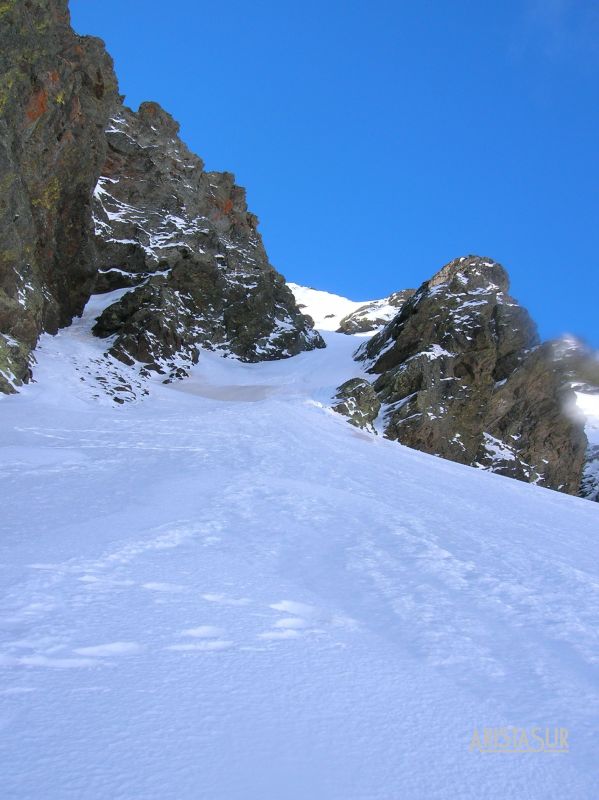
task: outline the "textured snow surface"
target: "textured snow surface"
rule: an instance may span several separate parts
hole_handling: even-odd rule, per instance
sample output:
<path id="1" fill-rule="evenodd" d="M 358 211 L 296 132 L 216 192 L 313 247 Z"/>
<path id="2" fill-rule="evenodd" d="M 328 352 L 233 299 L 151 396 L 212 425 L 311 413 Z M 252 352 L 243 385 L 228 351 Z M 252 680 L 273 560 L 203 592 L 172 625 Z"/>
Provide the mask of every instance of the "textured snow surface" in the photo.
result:
<path id="1" fill-rule="evenodd" d="M 284 361 L 249 365 L 204 352 L 190 379 L 169 385 L 151 384 L 147 399 L 118 406 L 109 398 L 98 402 L 94 372 L 99 346 L 87 332 L 101 301 L 95 298 L 83 319 L 56 337 L 44 337 L 38 354 L 37 383 L 1 401 L 1 466 L 4 495 L 0 563 L 2 590 L 0 618 L 0 777 L 2 798 L 114 800 L 419 800 L 435 798 L 596 798 L 599 701 L 599 505 L 431 457 L 357 430 L 326 408 L 337 385 L 357 373 L 354 337 L 328 333 L 329 347 Z M 568 728 L 570 749 L 568 754 L 483 754 L 468 751 L 474 728 L 533 725 Z"/>

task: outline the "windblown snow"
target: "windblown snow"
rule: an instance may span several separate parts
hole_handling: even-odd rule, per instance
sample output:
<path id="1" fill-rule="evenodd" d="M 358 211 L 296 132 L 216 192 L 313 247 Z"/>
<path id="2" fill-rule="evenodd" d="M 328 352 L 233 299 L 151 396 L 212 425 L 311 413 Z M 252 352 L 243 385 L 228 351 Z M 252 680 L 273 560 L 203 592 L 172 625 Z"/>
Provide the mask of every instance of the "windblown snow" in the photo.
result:
<path id="1" fill-rule="evenodd" d="M 117 405 L 102 387 L 112 382 L 124 386 L 135 375 L 103 356 L 104 344 L 92 338 L 89 328 L 111 295 L 92 299 L 83 318 L 54 337 L 44 336 L 37 354 L 36 383 L 2 399 L 2 478 L 4 490 L 0 672 L 2 797 L 10 798 L 189 800 L 415 800 L 438 798 L 596 798 L 599 707 L 599 505 L 438 459 L 355 429 L 328 409 L 336 386 L 360 371 L 352 357 L 357 337 L 326 332 L 328 347 L 279 362 L 245 364 L 205 351 L 188 381 L 129 388 L 138 401 Z M 568 752 L 482 753 L 472 745 L 475 732 L 505 727 L 527 730 L 567 730 Z"/>

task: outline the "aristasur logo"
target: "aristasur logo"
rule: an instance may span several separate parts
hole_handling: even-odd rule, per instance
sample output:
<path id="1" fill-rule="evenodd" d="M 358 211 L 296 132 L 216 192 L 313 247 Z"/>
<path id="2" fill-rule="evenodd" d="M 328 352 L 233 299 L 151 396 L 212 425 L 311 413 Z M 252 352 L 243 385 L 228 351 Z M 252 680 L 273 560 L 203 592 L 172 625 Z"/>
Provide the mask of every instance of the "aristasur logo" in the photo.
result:
<path id="1" fill-rule="evenodd" d="M 567 728 L 556 726 L 533 726 L 528 728 L 508 727 L 484 727 L 481 732 L 475 727 L 469 746 L 470 752 L 491 753 L 569 753 L 568 737 L 569 733 Z"/>

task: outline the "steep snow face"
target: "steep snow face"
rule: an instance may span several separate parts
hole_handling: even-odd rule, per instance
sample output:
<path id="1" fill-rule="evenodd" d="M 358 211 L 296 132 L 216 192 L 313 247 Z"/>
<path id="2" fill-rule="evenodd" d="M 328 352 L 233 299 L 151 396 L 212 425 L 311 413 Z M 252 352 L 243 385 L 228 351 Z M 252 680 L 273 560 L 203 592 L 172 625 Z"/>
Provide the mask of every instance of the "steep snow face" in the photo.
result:
<path id="1" fill-rule="evenodd" d="M 72 797 L 159 800 L 261 800 L 265 798 L 355 800 L 596 796 L 596 737 L 599 703 L 597 665 L 599 618 L 598 505 L 425 455 L 353 428 L 327 408 L 335 387 L 355 374 L 354 338 L 329 332 L 327 348 L 278 362 L 246 364 L 204 351 L 188 380 L 167 385 L 150 381 L 144 403 L 97 402 L 102 371 L 119 367 L 108 360 L 96 365 L 102 346 L 88 331 L 106 299 L 96 298 L 79 324 L 41 341 L 36 382 L 18 396 L 2 398 L 1 477 L 8 501 L 3 505 L 1 547 L 0 718 L 6 732 L 0 753 L 3 797 L 56 800 Z M 509 725 L 530 732 L 533 725 L 567 729 L 570 753 L 484 754 L 470 748 L 475 731 Z"/>
<path id="2" fill-rule="evenodd" d="M 578 392 L 576 394 L 578 408 L 584 415 L 586 419 L 585 431 L 588 439 L 587 461 L 584 472 L 582 486 L 582 494 L 590 500 L 599 501 L 599 393 L 594 394 Z"/>
<path id="3" fill-rule="evenodd" d="M 294 295 L 299 308 L 303 313 L 308 315 L 312 318 L 317 329 L 327 331 L 337 331 L 342 319 L 370 301 L 353 301 L 342 296 L 289 282 L 288 285 Z"/>
<path id="4" fill-rule="evenodd" d="M 288 283 L 301 310 L 312 318 L 317 329 L 356 335 L 371 335 L 379 330 L 398 314 L 406 300 L 413 294 L 415 290 L 402 290 L 382 299 L 365 301 L 353 301 L 342 296 L 292 283 Z"/>

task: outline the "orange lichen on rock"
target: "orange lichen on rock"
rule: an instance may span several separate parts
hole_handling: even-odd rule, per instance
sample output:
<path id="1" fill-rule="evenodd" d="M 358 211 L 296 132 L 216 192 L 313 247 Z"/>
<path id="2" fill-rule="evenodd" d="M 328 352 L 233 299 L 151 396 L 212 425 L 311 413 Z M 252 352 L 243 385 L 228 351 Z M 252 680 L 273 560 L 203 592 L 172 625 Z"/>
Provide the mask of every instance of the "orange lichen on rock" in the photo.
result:
<path id="1" fill-rule="evenodd" d="M 71 108 L 69 116 L 69 120 L 72 122 L 77 122 L 82 118 L 82 114 L 81 103 L 78 95 L 75 95 L 73 99 L 71 104 Z"/>
<path id="2" fill-rule="evenodd" d="M 39 89 L 31 97 L 26 110 L 26 118 L 29 123 L 33 123 L 43 115 L 47 111 L 48 105 L 48 96 L 45 89 Z"/>

